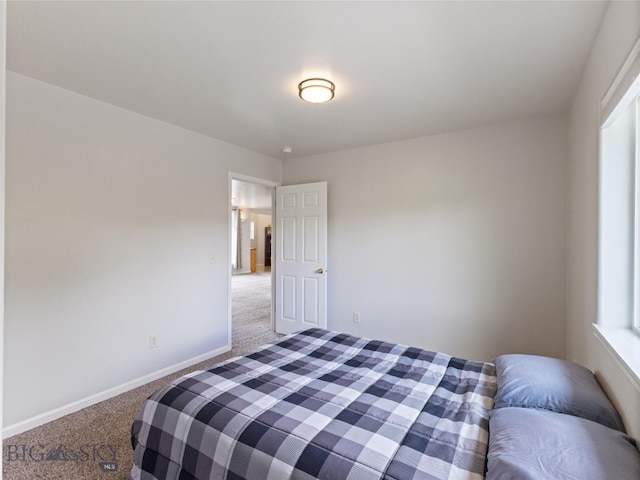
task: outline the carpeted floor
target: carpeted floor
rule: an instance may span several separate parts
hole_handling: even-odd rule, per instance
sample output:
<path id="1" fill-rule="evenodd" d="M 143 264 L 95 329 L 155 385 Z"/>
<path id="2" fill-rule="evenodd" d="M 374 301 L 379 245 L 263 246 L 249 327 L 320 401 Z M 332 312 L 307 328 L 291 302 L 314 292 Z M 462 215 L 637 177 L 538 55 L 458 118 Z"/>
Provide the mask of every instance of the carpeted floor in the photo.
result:
<path id="1" fill-rule="evenodd" d="M 271 331 L 271 300 L 270 272 L 233 276 L 233 308 L 232 351 L 196 365 L 32 430 L 3 440 L 3 479 L 8 480 L 48 479 L 53 480 L 117 480 L 128 479 L 133 459 L 133 453 L 130 440 L 130 428 L 135 415 L 149 395 L 175 378 L 190 371 L 208 368 L 212 365 L 277 339 L 280 336 Z"/>

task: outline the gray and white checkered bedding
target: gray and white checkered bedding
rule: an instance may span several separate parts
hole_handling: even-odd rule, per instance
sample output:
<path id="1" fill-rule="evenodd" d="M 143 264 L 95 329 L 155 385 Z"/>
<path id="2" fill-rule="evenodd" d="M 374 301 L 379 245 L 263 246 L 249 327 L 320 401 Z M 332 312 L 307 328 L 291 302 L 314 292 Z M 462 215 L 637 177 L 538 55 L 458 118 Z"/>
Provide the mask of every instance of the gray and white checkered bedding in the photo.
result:
<path id="1" fill-rule="evenodd" d="M 260 480 L 309 479 L 484 479 L 488 437 L 488 416 L 496 390 L 495 368 L 492 364 L 465 360 L 434 352 L 317 329 L 311 329 L 285 338 L 247 355 L 229 360 L 206 371 L 198 371 L 177 380 L 151 396 L 133 423 L 132 438 L 135 449 L 132 479 L 253 479 Z"/>

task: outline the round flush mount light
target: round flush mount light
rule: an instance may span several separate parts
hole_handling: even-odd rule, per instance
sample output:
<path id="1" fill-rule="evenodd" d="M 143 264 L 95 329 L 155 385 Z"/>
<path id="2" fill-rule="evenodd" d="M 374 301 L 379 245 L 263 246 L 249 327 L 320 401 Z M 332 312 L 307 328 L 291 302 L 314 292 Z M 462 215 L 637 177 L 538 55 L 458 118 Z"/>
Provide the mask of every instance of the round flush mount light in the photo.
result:
<path id="1" fill-rule="evenodd" d="M 312 78 L 300 82 L 298 86 L 300 98 L 305 101 L 316 104 L 323 103 L 330 101 L 334 96 L 335 85 L 331 81 L 320 78 Z"/>

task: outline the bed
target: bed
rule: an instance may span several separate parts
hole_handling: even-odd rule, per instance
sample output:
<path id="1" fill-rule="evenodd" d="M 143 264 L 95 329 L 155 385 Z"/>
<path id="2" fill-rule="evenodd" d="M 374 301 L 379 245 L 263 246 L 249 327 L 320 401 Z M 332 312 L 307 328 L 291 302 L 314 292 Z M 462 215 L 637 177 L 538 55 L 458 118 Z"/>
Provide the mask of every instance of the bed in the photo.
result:
<path id="1" fill-rule="evenodd" d="M 558 360 L 523 355 L 501 356 L 492 363 L 466 360 L 441 353 L 318 329 L 309 329 L 203 371 L 197 371 L 176 380 L 151 396 L 137 415 L 131 430 L 134 452 L 133 479 L 260 479 L 491 479 L 593 478 L 640 479 L 640 457 L 635 442 L 625 434 L 620 418 L 591 373 L 583 367 Z M 549 451 L 549 437 L 555 435 L 561 443 L 577 444 L 572 455 L 558 455 L 558 449 Z M 607 456 L 596 476 L 579 474 L 595 471 L 585 458 Z M 574 441 L 575 432 L 596 436 L 600 443 Z M 559 370 L 555 384 L 542 371 Z M 542 381 L 530 383 L 532 372 L 540 374 Z M 573 476 L 549 476 L 550 471 L 563 472 Z M 513 442 L 514 435 L 523 442 Z"/>

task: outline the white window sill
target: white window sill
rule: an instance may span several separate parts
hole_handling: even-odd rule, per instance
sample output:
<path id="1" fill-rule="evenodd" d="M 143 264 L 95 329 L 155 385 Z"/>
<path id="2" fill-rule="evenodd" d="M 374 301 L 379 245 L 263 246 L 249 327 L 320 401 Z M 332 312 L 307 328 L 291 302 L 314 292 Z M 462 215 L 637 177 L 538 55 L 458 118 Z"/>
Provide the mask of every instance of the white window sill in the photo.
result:
<path id="1" fill-rule="evenodd" d="M 612 354 L 617 361 L 624 369 L 637 386 L 640 386 L 640 336 L 629 328 L 617 327 L 604 327 L 593 323 L 594 334 Z"/>

